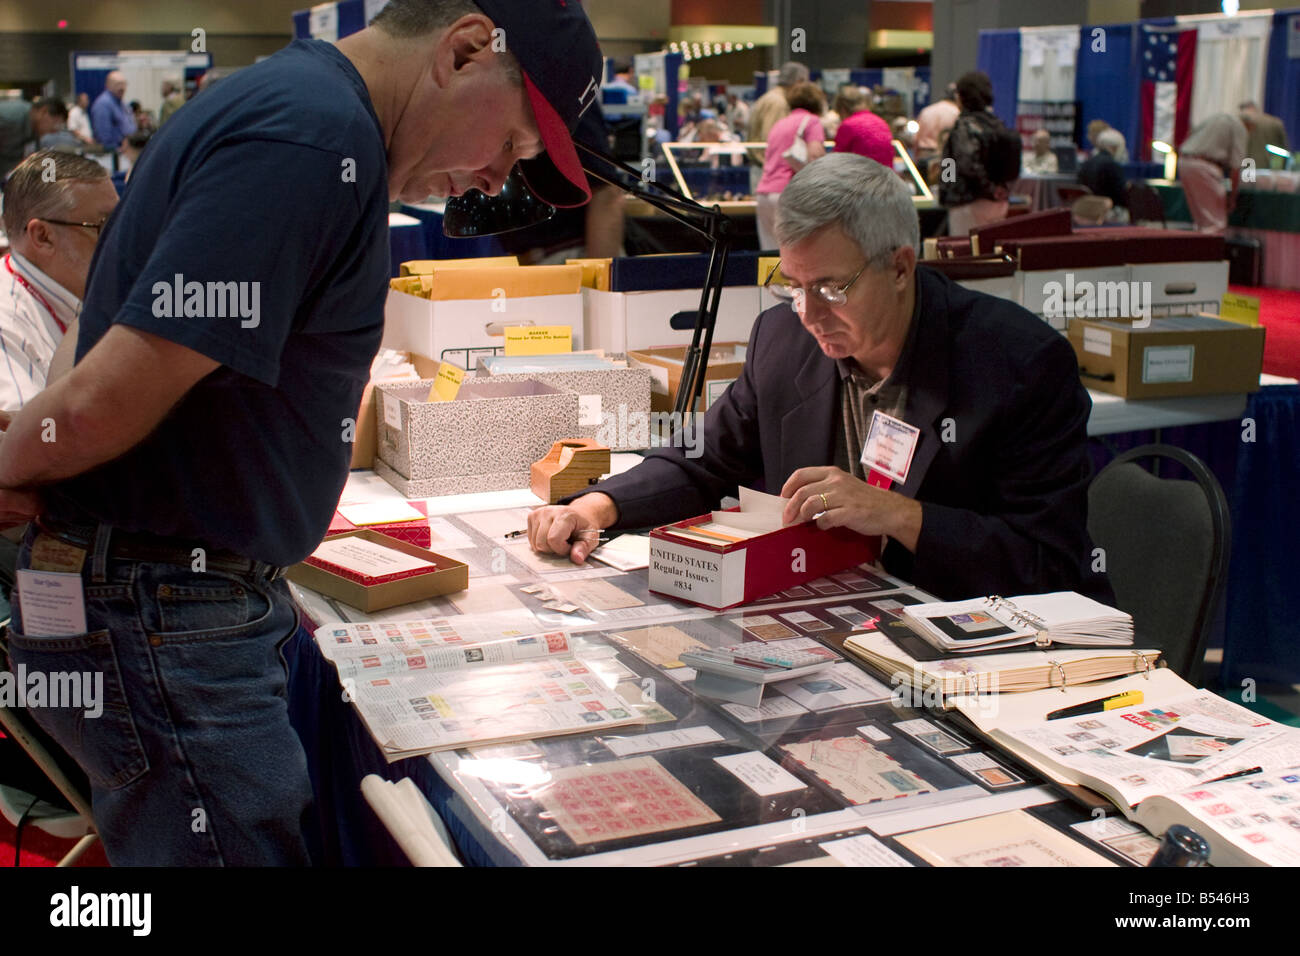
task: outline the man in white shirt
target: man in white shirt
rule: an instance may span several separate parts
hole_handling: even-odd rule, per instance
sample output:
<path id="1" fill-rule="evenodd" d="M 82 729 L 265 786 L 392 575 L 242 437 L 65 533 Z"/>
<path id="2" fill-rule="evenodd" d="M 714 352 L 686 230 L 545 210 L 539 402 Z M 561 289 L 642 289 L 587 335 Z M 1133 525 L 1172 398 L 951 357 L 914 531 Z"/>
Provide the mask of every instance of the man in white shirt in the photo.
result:
<path id="1" fill-rule="evenodd" d="M 944 97 L 927 106 L 921 110 L 917 117 L 918 128 L 915 143 L 915 153 L 918 160 L 926 159 L 941 154 L 940 136 L 943 131 L 952 129 L 961 110 L 956 101 L 955 84 L 949 84 Z"/>
<path id="2" fill-rule="evenodd" d="M 91 160 L 61 151 L 41 150 L 17 165 L 4 186 L 3 222 L 12 250 L 0 260 L 0 412 L 17 410 L 44 388 L 55 351 L 79 314 L 89 268 L 101 228 L 117 204 L 117 196 L 106 170 Z"/>
<path id="3" fill-rule="evenodd" d="M 84 143 L 93 145 L 94 139 L 89 114 L 90 99 L 87 93 L 79 93 L 76 98 L 74 105 L 69 108 L 67 128 Z"/>

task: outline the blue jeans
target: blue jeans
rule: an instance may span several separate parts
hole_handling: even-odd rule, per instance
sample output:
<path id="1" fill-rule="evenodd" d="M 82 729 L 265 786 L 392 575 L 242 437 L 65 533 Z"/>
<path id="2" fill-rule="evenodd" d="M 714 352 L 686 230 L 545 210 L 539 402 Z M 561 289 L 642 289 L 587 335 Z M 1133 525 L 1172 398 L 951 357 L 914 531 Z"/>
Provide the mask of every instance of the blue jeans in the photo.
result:
<path id="1" fill-rule="evenodd" d="M 14 602 L 10 655 L 13 668 L 46 673 L 102 674 L 102 709 L 98 715 L 83 707 L 31 707 L 30 714 L 84 769 L 91 781 L 94 819 L 112 865 L 301 865 L 310 863 L 301 829 L 312 798 L 303 746 L 288 720 L 285 661 L 280 650 L 296 630 L 297 611 L 284 583 L 256 574 L 195 573 L 188 565 L 106 558 L 111 532 L 98 557 L 92 548 L 82 571 L 88 633 L 69 637 L 30 637 L 23 634 L 20 590 Z M 33 524 L 20 550 L 18 568 L 29 568 L 31 546 L 38 532 Z"/>

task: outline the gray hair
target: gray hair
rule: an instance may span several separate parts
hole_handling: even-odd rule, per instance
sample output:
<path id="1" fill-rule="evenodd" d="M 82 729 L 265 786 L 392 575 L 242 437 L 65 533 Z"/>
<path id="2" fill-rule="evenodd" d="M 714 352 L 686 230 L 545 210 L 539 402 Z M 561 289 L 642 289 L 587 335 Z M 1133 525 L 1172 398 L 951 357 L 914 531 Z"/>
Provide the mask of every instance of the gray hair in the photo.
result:
<path id="1" fill-rule="evenodd" d="M 1125 138 L 1120 132 L 1112 127 L 1099 132 L 1096 142 L 1097 148 L 1105 151 L 1113 155 L 1124 149 L 1125 145 Z"/>
<path id="2" fill-rule="evenodd" d="M 13 242 L 21 237 L 32 219 L 65 218 L 77 202 L 70 189 L 76 183 L 91 183 L 109 179 L 109 174 L 105 168 L 94 161 L 69 152 L 47 149 L 32 154 L 15 167 L 3 186 L 3 220 L 5 231 Z"/>
<path id="3" fill-rule="evenodd" d="M 864 156 L 850 153 L 833 153 L 810 163 L 796 174 L 780 195 L 776 231 L 778 242 L 783 246 L 800 242 L 826 227 L 837 226 L 856 242 L 869 260 L 875 261 L 902 246 L 918 247 L 920 237 L 918 216 L 908 189 L 892 169 Z"/>
<path id="4" fill-rule="evenodd" d="M 787 61 L 780 69 L 776 85 L 783 87 L 790 87 L 800 82 L 807 82 L 810 78 L 810 72 L 807 66 L 796 61 Z"/>

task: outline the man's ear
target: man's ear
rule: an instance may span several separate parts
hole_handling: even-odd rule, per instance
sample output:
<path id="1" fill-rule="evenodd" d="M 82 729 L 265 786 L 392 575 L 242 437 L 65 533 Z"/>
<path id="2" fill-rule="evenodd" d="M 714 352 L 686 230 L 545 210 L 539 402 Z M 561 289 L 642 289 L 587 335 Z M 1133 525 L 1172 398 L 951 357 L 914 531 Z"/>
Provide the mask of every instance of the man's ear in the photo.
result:
<path id="1" fill-rule="evenodd" d="M 30 219 L 27 224 L 25 235 L 29 252 L 35 260 L 53 253 L 55 246 L 53 231 L 48 223 L 40 219 Z"/>
<path id="2" fill-rule="evenodd" d="M 435 41 L 431 63 L 432 78 L 436 86 L 445 88 L 449 85 L 455 72 L 461 69 L 467 64 L 481 59 L 484 50 L 491 50 L 491 39 L 492 21 L 482 14 L 472 14 L 460 18 L 440 34 Z"/>
<path id="3" fill-rule="evenodd" d="M 914 246 L 902 246 L 895 250 L 893 260 L 895 286 L 901 291 L 911 284 L 917 263 L 917 255 Z"/>

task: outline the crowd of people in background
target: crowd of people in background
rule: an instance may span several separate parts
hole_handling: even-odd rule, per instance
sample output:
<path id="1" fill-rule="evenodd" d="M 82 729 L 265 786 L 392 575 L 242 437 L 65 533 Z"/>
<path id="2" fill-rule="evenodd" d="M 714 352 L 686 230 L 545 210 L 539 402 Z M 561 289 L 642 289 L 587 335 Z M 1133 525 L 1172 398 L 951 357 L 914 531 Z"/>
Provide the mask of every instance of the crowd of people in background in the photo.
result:
<path id="1" fill-rule="evenodd" d="M 0 182 L 25 158 L 38 150 L 52 149 L 73 152 L 95 158 L 106 167 L 120 187 L 129 173 L 131 165 L 151 136 L 187 102 L 185 84 L 176 78 L 162 80 L 160 106 L 156 114 L 143 106 L 140 100 L 127 100 L 128 79 L 121 71 L 112 71 L 105 78 L 102 90 L 92 98 L 89 93 L 80 90 L 70 106 L 58 96 L 42 96 L 29 101 L 17 98 L 0 99 Z M 196 94 L 224 74 L 214 69 L 200 79 L 196 86 Z"/>
<path id="2" fill-rule="evenodd" d="M 794 61 L 782 65 L 771 88 L 751 102 L 734 90 L 715 96 L 711 103 L 700 90 L 685 93 L 679 101 L 677 142 L 706 144 L 749 143 L 752 161 L 750 191 L 756 200 L 757 228 L 761 247 L 772 248 L 774 211 L 781 191 L 800 166 L 826 153 L 823 144 L 834 141 L 835 152 L 854 152 L 904 172 L 894 144 L 899 142 L 948 214 L 947 232 L 954 236 L 1007 215 L 1019 182 L 1022 196 L 1032 195 L 1032 179 L 1058 177 L 1082 194 L 1070 204 L 1080 224 L 1128 223 L 1130 153 L 1124 135 L 1103 118 L 1091 119 L 1079 143 L 1066 132 L 1009 128 L 993 111 L 994 91 L 988 75 L 978 71 L 967 73 L 912 118 L 903 97 L 889 90 L 842 83 L 835 92 L 810 81 L 809 67 Z M 1273 164 L 1287 140 L 1281 121 L 1247 101 L 1237 111 L 1208 118 L 1178 145 L 1179 173 L 1197 228 L 1221 233 L 1235 204 L 1237 179 L 1233 174 L 1247 158 L 1263 169 Z M 670 141 L 661 116 L 667 98 L 659 96 L 651 115 L 651 143 Z M 632 94 L 636 92 L 630 65 L 621 66 L 616 81 Z M 741 158 L 730 150 L 733 164 Z"/>

